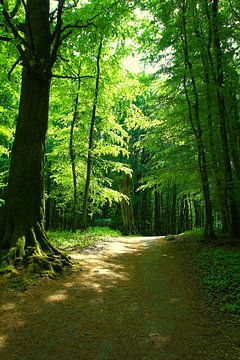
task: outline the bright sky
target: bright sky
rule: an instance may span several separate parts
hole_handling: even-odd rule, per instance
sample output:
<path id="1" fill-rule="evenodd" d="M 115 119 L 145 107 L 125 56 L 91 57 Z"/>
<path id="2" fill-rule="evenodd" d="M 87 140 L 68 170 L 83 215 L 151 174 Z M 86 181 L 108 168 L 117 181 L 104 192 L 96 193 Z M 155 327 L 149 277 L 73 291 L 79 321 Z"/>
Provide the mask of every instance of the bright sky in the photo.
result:
<path id="1" fill-rule="evenodd" d="M 141 61 L 141 54 L 137 54 L 133 56 L 127 56 L 122 62 L 123 66 L 130 72 L 136 74 L 137 74 L 143 71 L 149 74 L 151 74 L 157 71 L 157 67 L 149 64 L 145 64 L 142 62 Z"/>

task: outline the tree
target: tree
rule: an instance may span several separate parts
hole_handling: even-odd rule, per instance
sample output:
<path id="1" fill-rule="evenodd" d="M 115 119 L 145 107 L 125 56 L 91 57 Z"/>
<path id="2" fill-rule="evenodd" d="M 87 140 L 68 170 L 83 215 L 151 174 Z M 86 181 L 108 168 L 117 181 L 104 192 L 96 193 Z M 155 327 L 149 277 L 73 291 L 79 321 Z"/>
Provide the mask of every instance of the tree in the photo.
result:
<path id="1" fill-rule="evenodd" d="M 44 228 L 44 191 L 43 176 L 45 139 L 48 121 L 49 95 L 52 68 L 56 59 L 58 47 L 60 43 L 61 18 L 64 1 L 59 2 L 57 23 L 55 29 L 54 44 L 51 51 L 51 36 L 49 18 L 49 0 L 37 1 L 29 0 L 25 7 L 24 36 L 20 35 L 20 31 L 15 26 L 5 3 L 1 1 L 3 16 L 6 24 L 10 29 L 15 39 L 23 64 L 21 93 L 15 138 L 12 151 L 8 186 L 7 190 L 6 207 L 5 233 L 1 244 L 2 248 L 8 249 L 8 259 L 12 261 L 22 259 L 26 254 L 31 260 L 35 257 L 41 259 L 43 266 L 51 268 L 53 264 L 55 269 L 68 262 L 67 258 L 58 252 L 48 241 Z M 59 263 L 52 262 L 56 255 Z"/>
<path id="2" fill-rule="evenodd" d="M 89 192 L 90 182 L 91 178 L 92 164 L 92 155 L 91 153 L 93 149 L 94 133 L 94 129 L 96 117 L 96 113 L 99 94 L 100 69 L 100 64 L 102 48 L 102 44 L 103 40 L 101 38 L 100 42 L 97 57 L 96 67 L 97 67 L 96 79 L 94 96 L 93 103 L 92 111 L 90 128 L 89 135 L 88 147 L 87 166 L 87 174 L 84 193 L 83 200 L 82 212 L 81 229 L 86 231 L 87 225 L 88 206 Z"/>
<path id="3" fill-rule="evenodd" d="M 0 0 L 2 18 L 8 33 L 6 37 L 5 33 L 0 39 L 14 42 L 21 58 L 15 64 L 21 61 L 23 67 L 21 93 L 15 138 L 12 152 L 6 203 L 5 233 L 0 247 L 8 249 L 7 260 L 13 262 L 26 258 L 32 262 L 34 258 L 45 266 L 60 269 L 62 265 L 69 263 L 66 257 L 53 247 L 48 240 L 44 227 L 44 185 L 43 176 L 45 139 L 48 123 L 49 93 L 53 67 L 57 59 L 60 47 L 65 39 L 71 35 L 75 29 L 84 29 L 93 25 L 93 19 L 103 14 L 105 9 L 101 3 L 100 12 L 95 11 L 95 3 L 85 5 L 95 13 L 91 19 L 86 19 L 85 23 L 78 20 L 80 10 L 75 12 L 73 16 L 68 16 L 72 8 L 65 0 L 59 0 L 56 8 L 50 14 L 50 7 L 49 0 L 29 0 L 25 3 L 17 1 L 13 9 L 9 10 L 7 1 Z M 109 4 L 109 18 L 113 14 L 110 10 L 114 4 Z M 25 20 L 23 24 L 18 23 L 24 15 Z M 63 26 L 66 17 L 69 22 Z M 77 3 L 73 5 L 77 10 Z M 13 20 L 14 16 L 18 21 Z"/>

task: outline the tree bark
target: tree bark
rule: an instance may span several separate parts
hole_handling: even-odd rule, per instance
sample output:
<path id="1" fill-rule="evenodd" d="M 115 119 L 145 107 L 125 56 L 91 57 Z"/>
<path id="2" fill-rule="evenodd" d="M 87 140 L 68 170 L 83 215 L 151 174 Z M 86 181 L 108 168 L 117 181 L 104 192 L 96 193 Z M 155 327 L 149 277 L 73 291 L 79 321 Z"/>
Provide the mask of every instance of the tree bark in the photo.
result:
<path id="1" fill-rule="evenodd" d="M 32 262 L 34 258 L 38 258 L 38 263 L 50 270 L 59 270 L 66 259 L 61 262 L 60 258 L 65 258 L 49 243 L 44 227 L 44 157 L 45 139 L 48 122 L 49 95 L 51 76 L 51 68 L 49 68 L 51 39 L 50 39 L 49 16 L 49 0 L 28 0 L 26 10 L 25 34 L 28 45 L 24 54 L 20 103 L 15 136 L 12 152 L 6 202 L 6 220 L 4 237 L 0 246 L 8 250 L 6 258 L 10 261 L 22 260 L 24 258 Z M 59 262 L 54 262 L 54 256 L 59 257 Z"/>

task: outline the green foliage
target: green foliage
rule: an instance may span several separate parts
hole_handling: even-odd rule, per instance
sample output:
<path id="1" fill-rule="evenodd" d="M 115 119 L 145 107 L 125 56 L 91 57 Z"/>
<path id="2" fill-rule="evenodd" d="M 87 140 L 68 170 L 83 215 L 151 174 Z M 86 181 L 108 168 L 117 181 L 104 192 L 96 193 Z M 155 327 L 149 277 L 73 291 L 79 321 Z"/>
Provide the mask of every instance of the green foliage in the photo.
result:
<path id="1" fill-rule="evenodd" d="M 166 241 L 170 241 L 175 240 L 175 236 L 171 234 L 167 235 L 166 234 L 165 239 Z"/>
<path id="2" fill-rule="evenodd" d="M 85 233 L 83 234 L 87 234 L 91 235 L 92 234 L 98 236 L 106 236 L 111 237 L 120 236 L 121 234 L 121 232 L 117 230 L 110 229 L 109 227 L 103 227 L 97 226 L 95 227 L 89 227 Z"/>
<path id="3" fill-rule="evenodd" d="M 203 228 L 193 228 L 195 229 L 185 231 L 181 234 L 180 235 L 184 237 L 190 238 L 194 241 L 199 242 L 203 242 L 204 238 L 204 232 Z"/>
<path id="4" fill-rule="evenodd" d="M 84 232 L 77 231 L 75 234 L 69 231 L 64 231 L 58 232 L 60 231 L 49 232 L 48 234 L 51 241 L 53 245 L 62 247 L 63 248 L 70 246 L 78 246 L 82 248 L 89 246 L 95 243 L 96 241 L 101 240 L 107 237 L 118 236 L 122 234 L 119 231 L 110 229 L 109 227 L 90 227 Z"/>
<path id="5" fill-rule="evenodd" d="M 203 283 L 211 299 L 218 303 L 221 310 L 224 311 L 235 314 L 240 314 L 240 251 L 235 251 L 227 250 L 219 248 L 211 248 L 202 252 L 199 257 L 198 260 L 200 266 L 204 271 Z"/>

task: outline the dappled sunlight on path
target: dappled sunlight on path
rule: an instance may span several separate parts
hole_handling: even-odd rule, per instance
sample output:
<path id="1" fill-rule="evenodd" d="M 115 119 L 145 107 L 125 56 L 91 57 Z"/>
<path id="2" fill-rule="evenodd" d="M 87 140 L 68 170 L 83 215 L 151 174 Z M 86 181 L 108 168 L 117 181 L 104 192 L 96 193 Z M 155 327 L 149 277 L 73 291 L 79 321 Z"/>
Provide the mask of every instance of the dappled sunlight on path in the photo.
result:
<path id="1" fill-rule="evenodd" d="M 166 360 L 170 359 L 209 360 L 240 359 L 240 351 L 230 327 L 224 323 L 215 323 L 206 312 L 204 305 L 195 288 L 186 276 L 182 259 L 174 243 L 169 244 L 159 237 L 121 237 L 107 241 L 98 247 L 79 252 L 75 251 L 71 256 L 81 265 L 81 269 L 59 280 L 45 280 L 40 284 L 22 293 L 8 290 L 2 294 L 0 309 L 0 360 L 7 360 L 58 360 Z"/>

